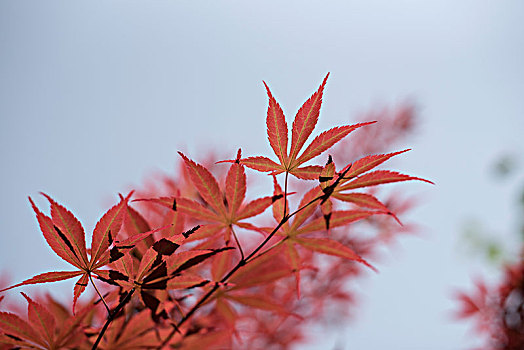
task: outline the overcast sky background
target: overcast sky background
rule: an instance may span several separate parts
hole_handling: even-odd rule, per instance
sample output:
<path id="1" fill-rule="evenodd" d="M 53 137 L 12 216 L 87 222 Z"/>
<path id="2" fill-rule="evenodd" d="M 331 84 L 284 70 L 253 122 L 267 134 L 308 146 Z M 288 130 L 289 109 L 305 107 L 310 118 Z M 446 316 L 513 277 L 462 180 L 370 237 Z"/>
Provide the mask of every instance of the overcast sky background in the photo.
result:
<path id="1" fill-rule="evenodd" d="M 266 81 L 290 118 L 330 71 L 318 130 L 353 121 L 362 112 L 377 107 L 394 105 L 410 97 L 420 108 L 421 126 L 409 146 L 414 149 L 394 164 L 401 171 L 436 181 L 436 186 L 415 183 L 401 187 L 413 189 L 423 200 L 413 215 L 426 228 L 421 237 L 405 237 L 379 265 L 381 273 L 364 280 L 361 312 L 352 324 L 337 330 L 331 344 L 323 336 L 313 349 L 324 349 L 338 341 L 346 349 L 446 350 L 467 348 L 472 342 L 468 324 L 449 321 L 456 304 L 450 297 L 456 288 L 468 289 L 475 274 L 494 275 L 494 271 L 459 250 L 461 224 L 470 217 L 479 218 L 487 228 L 509 241 L 518 221 L 515 190 L 524 177 L 519 175 L 501 184 L 493 181 L 488 170 L 498 157 L 509 152 L 523 159 L 524 143 L 524 2 L 518 0 L 482 1 L 435 0 L 431 1 L 263 1 L 116 1 L 94 2 L 62 1 L 0 1 L 0 270 L 8 272 L 13 283 L 46 271 L 69 268 L 46 246 L 26 197 L 45 190 L 77 215 L 89 232 L 104 209 L 133 184 L 138 184 L 155 170 L 171 171 L 179 149 L 196 158 L 210 146 L 232 151 L 242 145 L 245 155 L 271 154 L 265 133 L 266 94 L 260 81 Z"/>

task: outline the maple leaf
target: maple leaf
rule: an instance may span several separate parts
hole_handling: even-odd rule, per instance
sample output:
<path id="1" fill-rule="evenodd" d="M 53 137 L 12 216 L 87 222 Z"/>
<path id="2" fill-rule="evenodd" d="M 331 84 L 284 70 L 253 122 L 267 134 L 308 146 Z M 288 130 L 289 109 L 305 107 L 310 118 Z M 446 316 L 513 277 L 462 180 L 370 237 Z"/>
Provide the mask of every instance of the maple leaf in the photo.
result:
<path id="1" fill-rule="evenodd" d="M 278 159 L 278 163 L 266 157 L 258 156 L 240 159 L 241 164 L 253 169 L 263 172 L 269 172 L 274 175 L 287 172 L 301 179 L 315 180 L 322 168 L 318 166 L 301 166 L 306 162 L 318 156 L 358 128 L 376 122 L 367 122 L 336 127 L 323 132 L 315 138 L 311 142 L 299 156 L 299 154 L 315 127 L 318 121 L 324 88 L 328 78 L 329 72 L 318 89 L 302 106 L 297 113 L 293 122 L 292 129 L 290 151 L 287 151 L 288 143 L 288 128 L 283 111 L 265 82 L 264 83 L 269 99 L 269 103 L 266 121 L 268 138 L 270 145 Z"/>
<path id="2" fill-rule="evenodd" d="M 283 196 L 267 196 L 244 203 L 246 190 L 246 177 L 244 168 L 240 161 L 241 153 L 239 148 L 237 155 L 237 159 L 232 163 L 226 176 L 224 193 L 220 188 L 217 181 L 207 168 L 200 164 L 195 163 L 180 152 L 179 153 L 183 160 L 192 182 L 200 195 L 207 205 L 207 207 L 195 201 L 181 197 L 165 197 L 149 200 L 162 205 L 175 211 L 179 211 L 190 217 L 207 222 L 197 233 L 192 236 L 191 241 L 211 237 L 223 233 L 225 241 L 229 242 L 231 237 L 234 233 L 233 226 L 255 231 L 260 231 L 258 228 L 244 220 L 258 215 Z"/>
<path id="3" fill-rule="evenodd" d="M 40 304 L 24 295 L 28 303 L 28 317 L 24 319 L 11 313 L 0 312 L 0 346 L 43 349 L 74 348 L 134 349 L 171 347 L 182 349 L 291 347 L 302 337 L 303 319 L 314 320 L 326 313 L 323 309 L 334 299 L 350 302 L 352 295 L 339 286 L 359 273 L 360 265 L 325 259 L 319 266 L 315 253 L 327 254 L 373 267 L 359 255 L 368 256 L 373 252 L 374 238 L 340 238 L 339 231 L 329 234 L 331 229 L 344 227 L 377 214 L 387 214 L 399 219 L 372 193 L 354 191 L 382 184 L 410 180 L 431 181 L 386 170 L 373 170 L 388 159 L 406 151 L 366 156 L 337 171 L 330 155 L 327 166 L 308 165 L 310 161 L 332 147 L 353 131 L 372 122 L 335 127 L 311 139 L 318 120 L 328 73 L 317 90 L 299 109 L 289 130 L 283 110 L 264 81 L 269 103 L 266 119 L 268 140 L 276 159 L 260 156 L 243 158 L 239 149 L 236 159 L 225 161 L 231 163 L 223 184 L 205 167 L 180 153 L 182 172 L 177 179 L 164 179 L 164 192 L 174 196 L 143 199 L 156 205 L 150 206 L 144 216 L 128 205 L 131 193 L 103 215 L 93 231 L 91 248 L 87 249 L 84 228 L 73 214 L 45 194 L 51 205 L 51 215 L 45 215 L 30 201 L 45 239 L 56 254 L 74 267 L 73 271 L 46 272 L 3 290 L 25 285 L 79 278 L 74 288 L 73 308 L 90 281 L 108 310 L 105 325 L 99 325 L 103 310 L 92 305 L 73 316 L 52 303 Z M 268 173 L 274 178 L 274 195 L 246 201 L 246 167 Z M 288 174 L 301 179 L 318 179 L 319 185 L 304 194 L 295 212 L 289 210 Z M 264 212 L 270 205 L 277 224 L 270 227 L 260 228 L 247 220 Z M 250 253 L 245 255 L 235 231 L 237 227 L 263 233 L 262 242 L 243 236 Z M 463 304 L 462 317 L 481 314 L 482 306 L 472 297 L 460 295 Z M 103 297 L 93 281 L 93 277 L 113 286 Z M 339 210 L 334 200 L 352 204 L 351 210 Z M 285 172 L 284 192 L 279 186 L 275 176 Z M 301 272 L 305 299 L 294 299 L 295 290 L 300 298 Z M 160 187 L 154 186 L 147 196 L 161 196 Z M 232 235 L 240 252 L 229 246 Z M 112 311 L 105 302 L 119 302 Z M 182 233 L 187 224 L 198 225 Z M 161 229 L 152 230 L 148 220 Z M 89 324 L 81 325 L 87 313 Z M 304 318 L 291 319 L 297 312 Z M 98 333 L 96 341 L 87 338 Z M 133 294 L 137 302 L 130 302 Z"/>
<path id="4" fill-rule="evenodd" d="M 151 231 L 151 227 L 147 221 L 138 211 L 134 209 L 130 206 L 127 206 L 126 214 L 125 214 L 123 222 L 122 231 L 124 231 L 119 234 L 125 234 L 129 237 L 134 236 Z M 141 257 L 145 251 L 154 243 L 154 239 L 152 235 L 148 235 L 143 239 L 138 242 L 132 252 L 139 257 Z M 167 220 L 162 223 L 162 226 L 166 228 L 165 233 L 171 229 L 175 225 L 171 226 L 177 221 L 172 220 L 174 218 L 170 218 L 171 220 L 167 222 Z M 180 229 L 175 232 L 180 232 Z"/>
<path id="5" fill-rule="evenodd" d="M 112 264 L 110 270 L 105 271 L 102 279 L 108 283 L 119 285 L 126 291 L 133 289 L 137 291 L 143 304 L 152 311 L 154 316 L 167 317 L 167 313 L 162 308 L 162 301 L 169 299 L 165 290 L 184 289 L 206 284 L 207 280 L 193 273 L 186 273 L 189 269 L 224 251 L 234 248 L 228 247 L 216 249 L 199 250 L 195 249 L 181 252 L 177 250 L 192 232 L 198 231 L 199 226 L 190 230 L 168 237 L 163 237 L 152 244 L 139 260 L 128 252 L 123 257 Z"/>
<path id="6" fill-rule="evenodd" d="M 296 248 L 299 246 L 312 251 L 344 258 L 362 263 L 374 270 L 376 269 L 350 248 L 334 240 L 327 238 L 314 238 L 304 237 L 304 235 L 312 233 L 326 231 L 332 228 L 343 226 L 376 214 L 381 214 L 377 211 L 354 210 L 340 211 L 332 211 L 327 215 L 316 217 L 314 215 L 318 207 L 313 203 L 324 195 L 320 187 L 314 187 L 304 195 L 299 205 L 300 210 L 296 211 L 291 219 L 283 223 L 277 232 L 278 235 L 285 237 L 273 246 L 281 251 L 286 258 L 288 264 L 295 273 L 297 289 L 297 295 L 300 296 L 300 271 L 302 268 L 300 254 Z M 277 222 L 282 222 L 283 218 L 283 208 L 281 203 L 273 207 L 273 216 Z M 282 193 L 282 189 L 274 178 L 274 195 Z M 289 212 L 288 207 L 285 212 Z"/>
<path id="7" fill-rule="evenodd" d="M 88 313 L 89 308 L 84 308 L 74 316 L 71 316 L 66 319 L 57 319 L 47 308 L 33 300 L 26 294 L 22 293 L 28 304 L 28 319 L 27 321 L 12 313 L 4 312 L 0 312 L 0 344 L 6 344 L 23 348 L 46 349 L 57 349 L 74 346 L 83 338 L 81 332 L 81 323 Z"/>
<path id="8" fill-rule="evenodd" d="M 330 198 L 352 203 L 358 206 L 373 209 L 381 213 L 391 215 L 401 225 L 400 221 L 394 213 L 389 210 L 386 206 L 374 196 L 368 193 L 346 192 L 349 190 L 396 182 L 415 180 L 421 181 L 433 184 L 431 181 L 421 178 L 386 170 L 377 170 L 368 172 L 394 156 L 401 154 L 410 150 L 409 148 L 401 151 L 385 154 L 372 155 L 364 157 L 346 166 L 342 171 L 337 173 L 335 165 L 330 155 L 319 176 L 320 187 L 325 194 L 324 202 Z"/>
<path id="9" fill-rule="evenodd" d="M 40 211 L 29 196 L 29 199 L 44 237 L 51 248 L 58 256 L 78 269 L 77 271 L 59 271 L 40 274 L 22 282 L 1 290 L 0 292 L 24 285 L 44 283 L 64 280 L 80 276 L 74 287 L 73 310 L 79 297 L 84 291 L 92 274 L 99 275 L 104 273 L 101 268 L 124 255 L 119 251 L 132 248 L 134 244 L 157 230 L 147 232 L 129 238 L 121 242 L 116 240 L 120 229 L 129 199 L 132 195 L 132 191 L 126 198 L 122 197 L 120 202 L 112 207 L 103 215 L 94 228 L 89 259 L 87 253 L 84 229 L 76 217 L 68 210 L 46 194 L 41 193 L 51 204 L 51 218 Z"/>

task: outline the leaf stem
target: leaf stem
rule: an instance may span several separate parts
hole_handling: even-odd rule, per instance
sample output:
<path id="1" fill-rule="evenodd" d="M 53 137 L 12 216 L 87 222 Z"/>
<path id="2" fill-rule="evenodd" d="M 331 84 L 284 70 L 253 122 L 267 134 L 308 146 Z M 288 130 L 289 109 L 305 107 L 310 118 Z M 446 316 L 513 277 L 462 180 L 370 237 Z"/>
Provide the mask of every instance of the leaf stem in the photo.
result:
<path id="1" fill-rule="evenodd" d="M 88 273 L 88 276 L 96 292 L 100 298 L 104 305 L 108 313 L 109 315 L 111 311 L 104 298 L 96 286 L 92 277 L 91 273 Z"/>
<path id="2" fill-rule="evenodd" d="M 231 231 L 233 234 L 235 240 L 239 249 L 241 256 L 241 260 L 244 260 L 244 254 L 238 238 L 238 237 L 232 227 L 230 226 Z"/>
<path id="3" fill-rule="evenodd" d="M 289 172 L 287 170 L 285 173 L 285 177 L 284 194 L 284 202 L 283 217 L 286 217 L 287 211 L 287 201 L 288 177 Z"/>

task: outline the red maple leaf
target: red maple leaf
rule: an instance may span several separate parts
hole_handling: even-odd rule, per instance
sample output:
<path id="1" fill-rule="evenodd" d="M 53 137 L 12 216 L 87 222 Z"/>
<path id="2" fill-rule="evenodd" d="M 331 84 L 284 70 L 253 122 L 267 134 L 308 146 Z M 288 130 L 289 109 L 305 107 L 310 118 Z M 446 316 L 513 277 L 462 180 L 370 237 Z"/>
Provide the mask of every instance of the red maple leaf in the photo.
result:
<path id="1" fill-rule="evenodd" d="M 303 152 L 299 155 L 304 145 L 316 126 L 319 116 L 323 92 L 329 73 L 328 73 L 317 91 L 302 105 L 295 117 L 292 127 L 291 144 L 289 154 L 287 150 L 288 144 L 288 127 L 282 110 L 266 83 L 264 82 L 269 99 L 269 104 L 266 121 L 269 142 L 278 159 L 278 163 L 266 157 L 260 156 L 244 158 L 239 161 L 247 167 L 264 172 L 269 172 L 274 175 L 287 172 L 301 179 L 316 179 L 321 169 L 320 165 L 302 166 L 306 162 L 318 156 L 358 128 L 375 122 L 369 122 L 335 127 L 322 133 L 313 139 Z"/>

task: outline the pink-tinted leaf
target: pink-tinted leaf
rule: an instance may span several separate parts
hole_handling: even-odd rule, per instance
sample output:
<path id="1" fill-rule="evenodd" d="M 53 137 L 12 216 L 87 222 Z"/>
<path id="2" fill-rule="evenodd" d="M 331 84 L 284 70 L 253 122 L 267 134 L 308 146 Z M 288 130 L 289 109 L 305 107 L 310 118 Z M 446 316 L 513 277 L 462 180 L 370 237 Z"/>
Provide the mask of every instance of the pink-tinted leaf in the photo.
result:
<path id="1" fill-rule="evenodd" d="M 286 257 L 292 270 L 295 274 L 297 297 L 300 298 L 300 276 L 301 262 L 300 257 L 292 241 L 287 239 L 284 244 L 285 248 Z"/>
<path id="2" fill-rule="evenodd" d="M 184 252 L 174 255 L 176 258 L 168 261 L 168 266 L 170 270 L 173 269 L 175 270 L 171 274 L 177 274 L 182 272 L 192 267 L 197 265 L 211 257 L 222 252 L 233 249 L 235 249 L 231 247 L 224 247 L 224 248 L 205 250 L 198 251 L 194 250 L 192 251 Z M 199 252 L 195 256 L 195 252 Z M 184 253 L 188 253 L 187 255 L 183 255 Z M 192 256 L 189 259 L 188 256 Z"/>
<path id="3" fill-rule="evenodd" d="M 193 234 L 189 236 L 186 240 L 188 242 L 196 241 L 199 240 L 215 236 L 216 235 L 223 232 L 224 226 L 223 224 L 209 224 L 205 225 L 201 225 L 199 229 Z"/>
<path id="4" fill-rule="evenodd" d="M 252 169 L 263 172 L 272 172 L 276 175 L 285 171 L 285 169 L 279 164 L 266 157 L 260 156 L 255 156 L 257 157 L 252 157 L 241 159 L 240 162 L 243 165 Z"/>
<path id="5" fill-rule="evenodd" d="M 91 266 L 93 267 L 115 239 L 122 225 L 123 219 L 126 212 L 127 203 L 132 193 L 130 193 L 127 197 L 123 199 L 117 204 L 107 211 L 97 223 L 93 232 L 91 251 Z"/>
<path id="6" fill-rule="evenodd" d="M 289 276 L 294 272 L 287 266 L 284 261 L 283 264 L 277 268 L 267 269 L 263 271 L 260 275 L 250 275 L 246 277 L 244 273 L 245 278 L 241 278 L 237 276 L 237 278 L 233 278 L 229 281 L 236 285 L 231 289 L 240 289 L 263 285 L 268 284 L 275 281 L 285 277 Z"/>
<path id="7" fill-rule="evenodd" d="M 97 263 L 91 269 L 98 269 L 110 263 L 118 260 L 124 256 L 124 251 L 134 248 L 136 244 L 144 240 L 149 237 L 153 234 L 157 232 L 162 231 L 170 226 L 166 226 L 153 230 L 135 235 L 129 237 L 122 241 L 115 241 L 113 246 L 110 250 L 106 250 L 100 257 Z"/>
<path id="8" fill-rule="evenodd" d="M 68 317 L 61 327 L 60 327 L 58 336 L 56 338 L 56 348 L 78 348 L 80 343 L 84 340 L 85 336 L 83 330 L 82 323 L 83 321 L 93 308 L 93 304 L 89 304 L 82 308 L 75 313 L 72 317 Z"/>
<path id="9" fill-rule="evenodd" d="M 231 347 L 227 344 L 230 344 L 231 334 L 231 329 L 217 329 L 212 332 L 204 333 L 197 333 L 185 336 L 182 350 L 218 349 L 226 349 Z"/>
<path id="10" fill-rule="evenodd" d="M 351 178 L 355 177 L 363 173 L 372 169 L 386 161 L 392 157 L 406 152 L 411 149 L 407 149 L 400 151 L 386 154 L 372 155 L 364 157 L 352 163 L 351 168 L 345 177 Z"/>
<path id="11" fill-rule="evenodd" d="M 59 228 L 55 226 L 50 218 L 39 211 L 32 199 L 28 197 L 33 209 L 35 212 L 41 230 L 47 242 L 53 251 L 60 257 L 69 263 L 82 270 L 82 262 L 77 256 L 73 246 Z"/>
<path id="12" fill-rule="evenodd" d="M 238 163 L 233 163 L 230 168 L 227 175 L 226 180 L 225 193 L 229 209 L 229 216 L 235 215 L 240 207 L 245 197 L 246 189 L 246 177 L 243 166 Z"/>
<path id="13" fill-rule="evenodd" d="M 180 197 L 160 197 L 162 198 L 142 199 L 137 200 L 140 201 L 146 201 L 156 203 L 175 211 L 179 211 L 188 216 L 192 218 L 207 221 L 215 222 L 220 221 L 219 216 L 215 213 L 203 206 L 199 203 L 192 200 Z"/>
<path id="14" fill-rule="evenodd" d="M 321 211 L 324 216 L 332 215 L 333 204 L 331 199 L 330 198 L 321 204 Z"/>
<path id="15" fill-rule="evenodd" d="M 151 349 L 159 346 L 159 342 L 156 336 L 155 336 L 150 333 L 154 331 L 154 325 L 150 311 L 144 310 L 132 316 L 128 321 L 123 328 L 123 331 L 119 334 L 115 343 L 113 349 Z"/>
<path id="16" fill-rule="evenodd" d="M 266 285 L 280 279 L 291 275 L 292 271 L 277 249 L 256 257 L 247 264 L 241 269 L 237 270 L 231 277 L 228 282 L 232 283 L 233 287 L 229 290 L 237 290 L 249 288 L 256 286 Z"/>
<path id="17" fill-rule="evenodd" d="M 219 255 L 215 258 L 211 267 L 211 277 L 215 282 L 219 282 L 226 274 L 230 269 L 232 264 L 232 260 L 234 256 L 234 251 L 231 250 Z"/>
<path id="18" fill-rule="evenodd" d="M 242 228 L 260 233 L 264 234 L 264 236 L 267 232 L 265 229 L 254 225 L 246 222 L 237 222 L 236 225 Z"/>
<path id="19" fill-rule="evenodd" d="M 151 246 L 146 252 L 140 261 L 140 264 L 135 278 L 137 281 L 141 281 L 153 267 L 158 265 L 161 261 L 161 257 L 160 257 L 158 252 Z"/>
<path id="20" fill-rule="evenodd" d="M 76 255 L 82 264 L 82 268 L 87 268 L 88 262 L 84 230 L 81 224 L 75 216 L 67 209 L 59 204 L 46 194 L 41 194 L 47 198 L 51 205 L 51 215 L 53 224 L 57 226 L 71 244 Z"/>
<path id="21" fill-rule="evenodd" d="M 335 165 L 330 155 L 326 164 L 322 169 L 320 173 L 319 178 L 320 187 L 323 191 L 327 191 L 326 188 L 333 185 L 335 181 L 336 170 Z"/>
<path id="22" fill-rule="evenodd" d="M 1 290 L 0 291 L 1 292 L 14 288 L 25 285 L 44 283 L 59 281 L 69 279 L 80 275 L 84 272 L 80 271 L 61 271 L 59 272 L 48 272 L 41 274 L 35 276 L 18 284 L 9 287 Z"/>
<path id="23" fill-rule="evenodd" d="M 114 261 L 113 267 L 117 269 L 116 270 L 124 275 L 129 277 L 130 279 L 134 279 L 135 277 L 135 271 L 137 270 L 138 264 L 137 260 L 133 258 L 132 258 L 131 254 L 127 253 L 120 259 L 115 262 Z M 137 262 L 136 264 L 134 263 Z"/>
<path id="24" fill-rule="evenodd" d="M 168 289 L 185 289 L 194 287 L 200 285 L 206 284 L 207 280 L 196 274 L 187 272 L 179 276 L 176 276 L 168 281 L 167 286 Z"/>
<path id="25" fill-rule="evenodd" d="M 330 229 L 335 227 L 347 225 L 348 224 L 368 217 L 374 214 L 377 214 L 378 212 L 373 211 L 351 210 L 346 211 L 333 211 L 329 217 L 320 217 L 312 221 L 298 229 L 294 231 L 294 235 L 299 235 L 307 233 L 316 232 Z"/>
<path id="26" fill-rule="evenodd" d="M 229 301 L 225 300 L 225 298 L 219 297 L 216 301 L 216 305 L 215 307 L 218 312 L 229 326 L 229 327 L 233 327 L 238 318 L 238 315 L 234 308 L 230 305 Z"/>
<path id="27" fill-rule="evenodd" d="M 18 338 L 19 342 L 22 339 L 28 340 L 45 348 L 47 344 L 40 338 L 31 325 L 16 315 L 11 313 L 0 312 L 0 330 L 7 335 Z"/>
<path id="28" fill-rule="evenodd" d="M 422 181 L 433 184 L 431 181 L 420 178 L 402 174 L 396 172 L 384 170 L 379 170 L 364 174 L 349 182 L 340 187 L 338 191 L 341 192 L 346 190 L 359 188 L 373 186 L 381 184 L 404 181 L 413 180 L 417 180 Z"/>
<path id="29" fill-rule="evenodd" d="M 74 290 L 73 307 L 73 312 L 74 312 L 76 305 L 77 301 L 80 296 L 85 290 L 88 284 L 89 279 L 87 273 L 84 273 L 80 278 L 75 284 Z"/>
<path id="30" fill-rule="evenodd" d="M 179 211 L 171 211 L 166 213 L 162 214 L 162 218 L 159 224 L 163 226 L 168 226 L 162 234 L 164 236 L 169 237 L 179 233 L 183 232 L 186 225 L 186 218 L 190 218 Z M 146 241 L 142 248 L 145 248 L 150 245 L 154 243 L 153 237 L 147 241 Z M 143 251 L 145 249 L 140 249 Z"/>
<path id="31" fill-rule="evenodd" d="M 315 180 L 319 178 L 319 175 L 323 167 L 319 166 L 304 166 L 306 167 L 296 168 L 291 170 L 290 173 L 300 179 L 309 180 Z"/>
<path id="32" fill-rule="evenodd" d="M 319 88 L 302 106 L 295 117 L 292 127 L 292 137 L 290 153 L 290 158 L 295 159 L 304 144 L 313 131 L 318 120 L 322 100 L 322 96 L 325 85 L 329 76 L 328 72 Z"/>
<path id="33" fill-rule="evenodd" d="M 216 221 L 214 222 L 220 221 L 220 217 L 216 214 L 210 210 L 206 208 L 197 202 L 184 198 L 177 198 L 176 207 L 177 205 L 177 210 L 190 217 L 196 219 L 207 221 Z"/>
<path id="34" fill-rule="evenodd" d="M 375 209 L 392 216 L 400 224 L 401 224 L 399 220 L 394 213 L 393 213 L 381 202 L 375 197 L 369 194 L 363 193 L 340 193 L 336 192 L 333 194 L 333 198 L 334 198 L 347 202 L 353 203 L 359 206 L 364 207 Z"/>
<path id="35" fill-rule="evenodd" d="M 106 283 L 109 281 L 117 284 L 122 287 L 122 291 L 129 292 L 133 287 L 137 286 L 134 284 L 135 278 L 136 265 L 134 263 L 135 259 L 129 254 L 125 254 L 125 256 L 112 264 L 112 270 L 97 270 L 96 275 Z"/>
<path id="36" fill-rule="evenodd" d="M 24 293 L 20 293 L 24 296 L 28 303 L 28 317 L 30 322 L 33 329 L 37 331 L 40 335 L 41 339 L 45 339 L 49 345 L 49 347 L 52 347 L 54 343 L 55 330 L 56 324 L 55 318 L 53 316 L 46 308 L 39 304 L 35 302 Z"/>
<path id="37" fill-rule="evenodd" d="M 24 348 L 32 349 L 36 347 L 34 342 L 32 341 L 16 340 L 21 338 L 12 336 L 8 336 L 4 334 L 0 331 L 0 346 L 5 346 L 10 345 L 14 346 L 12 349 L 26 349 Z M 6 349 L 11 349 L 10 347 Z M 40 348 L 40 346 L 37 347 Z"/>
<path id="38" fill-rule="evenodd" d="M 319 155 L 331 147 L 350 133 L 356 129 L 361 127 L 375 123 L 376 122 L 366 122 L 357 124 L 338 127 L 336 127 L 322 133 L 315 138 L 302 154 L 291 166 L 293 168 L 297 167 L 311 159 Z"/>
<path id="39" fill-rule="evenodd" d="M 346 246 L 336 241 L 330 239 L 324 238 L 294 238 L 293 241 L 308 249 L 325 254 L 341 257 L 347 259 L 356 261 L 364 264 L 372 269 L 376 271 L 376 269 L 368 263 L 357 254 L 353 250 Z"/>
<path id="40" fill-rule="evenodd" d="M 269 88 L 265 82 L 264 83 L 269 99 L 269 103 L 266 121 L 268 137 L 271 147 L 279 159 L 282 165 L 287 166 L 287 155 L 288 133 L 287 123 L 286 123 L 284 114 L 280 106 L 272 95 Z"/>
<path id="41" fill-rule="evenodd" d="M 177 206 L 176 197 L 161 197 L 157 198 L 144 198 L 134 199 L 133 202 L 150 202 L 155 203 L 175 211 L 177 210 Z"/>
<path id="42" fill-rule="evenodd" d="M 239 294 L 241 295 L 233 294 L 225 294 L 224 296 L 229 299 L 241 304 L 251 307 L 263 310 L 277 312 L 282 314 L 286 314 L 289 312 L 285 308 L 273 301 L 261 294 L 253 295 L 247 295 Z"/>
<path id="43" fill-rule="evenodd" d="M 124 223 L 124 227 L 126 227 L 129 234 L 135 235 L 141 233 L 147 232 L 151 230 L 150 226 L 144 217 L 137 211 L 128 205 L 126 208 L 127 212 L 125 216 Z"/>
<path id="44" fill-rule="evenodd" d="M 237 221 L 255 216 L 260 214 L 266 210 L 267 208 L 280 199 L 283 198 L 283 194 L 279 194 L 269 197 L 265 197 L 253 200 L 245 204 L 240 210 L 236 218 Z"/>
<path id="45" fill-rule="evenodd" d="M 220 189 L 216 180 L 210 172 L 203 166 L 189 159 L 183 153 L 178 152 L 183 159 L 185 163 L 191 179 L 193 183 L 204 200 L 218 213 L 225 215 L 226 210 Z"/>
<path id="46" fill-rule="evenodd" d="M 293 230 L 297 228 L 305 222 L 309 218 L 314 214 L 318 206 L 318 202 L 309 205 L 295 215 L 293 221 L 291 225 L 291 229 Z M 306 193 L 299 203 L 299 209 L 305 206 L 323 193 L 321 191 L 318 187 L 314 187 Z"/>
<path id="47" fill-rule="evenodd" d="M 183 251 L 168 257 L 167 262 L 168 271 L 172 272 L 177 270 L 181 266 L 188 261 L 193 258 L 211 252 L 211 250 L 192 250 L 188 251 Z"/>
<path id="48" fill-rule="evenodd" d="M 157 232 L 159 232 L 171 226 L 166 226 L 160 228 L 137 234 L 129 237 L 124 240 L 120 241 L 115 241 L 115 246 L 121 248 L 126 248 L 126 246 L 129 250 L 132 246 L 148 237 Z"/>

